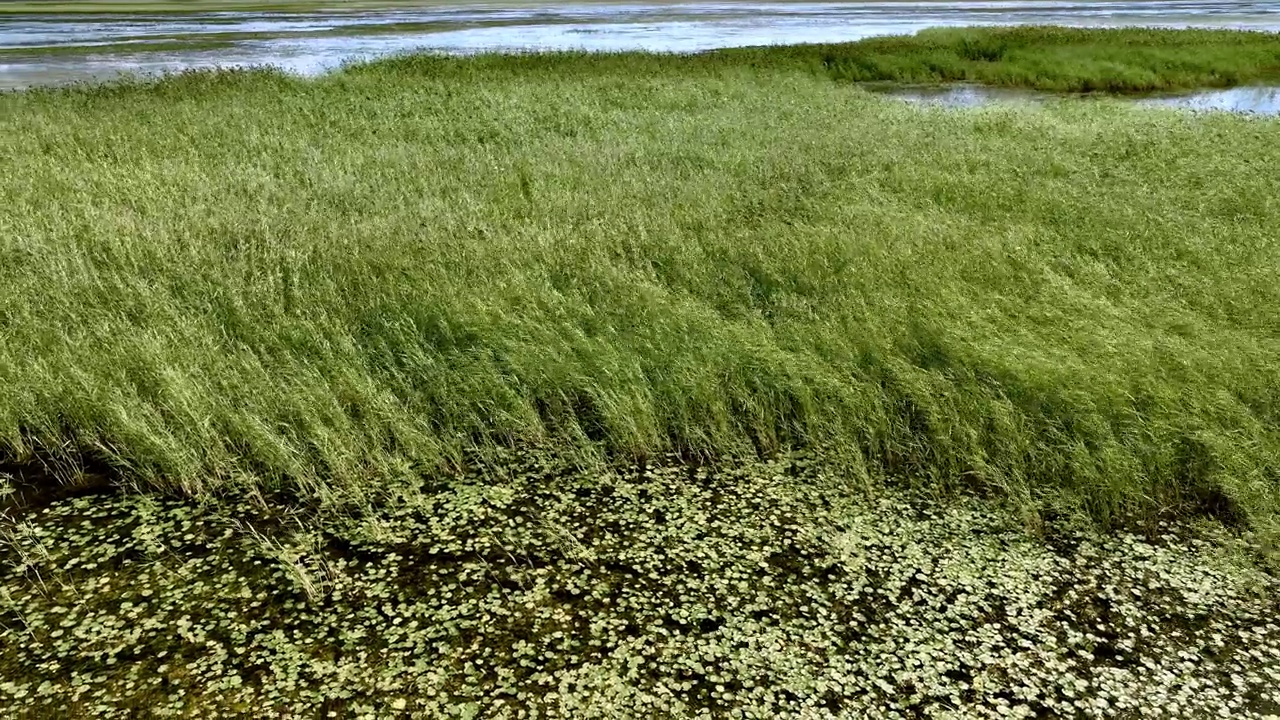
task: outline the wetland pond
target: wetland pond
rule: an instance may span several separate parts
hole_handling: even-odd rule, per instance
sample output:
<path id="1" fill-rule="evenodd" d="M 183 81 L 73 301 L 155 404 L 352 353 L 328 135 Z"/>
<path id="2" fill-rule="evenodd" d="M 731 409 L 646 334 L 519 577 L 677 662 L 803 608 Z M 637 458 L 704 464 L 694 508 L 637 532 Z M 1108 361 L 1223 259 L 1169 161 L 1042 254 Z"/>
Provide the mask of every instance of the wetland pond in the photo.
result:
<path id="1" fill-rule="evenodd" d="M 347 62 L 412 51 L 466 52 L 535 50 L 652 51 L 687 52 L 733 46 L 851 41 L 878 35 L 911 33 L 927 27 L 1032 24 L 1235 28 L 1280 31 L 1280 9 L 1274 1 L 1198 0 L 1061 1 L 867 2 L 532 2 L 462 3 L 444 1 L 416 7 L 295 12 L 216 12 L 192 14 L 0 14 L 0 89 L 107 79 L 124 74 L 146 75 L 197 68 L 269 65 L 302 74 L 319 74 Z"/>

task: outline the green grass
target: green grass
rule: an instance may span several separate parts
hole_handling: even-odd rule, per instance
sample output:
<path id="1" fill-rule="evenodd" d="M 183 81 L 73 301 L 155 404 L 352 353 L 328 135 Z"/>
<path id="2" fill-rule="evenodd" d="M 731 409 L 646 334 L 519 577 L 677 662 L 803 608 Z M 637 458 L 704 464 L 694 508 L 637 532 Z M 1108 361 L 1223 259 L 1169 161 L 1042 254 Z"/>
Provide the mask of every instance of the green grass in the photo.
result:
<path id="1" fill-rule="evenodd" d="M 1208 513 L 1250 521 L 1274 535 L 1280 498 L 1280 244 L 1279 123 L 1231 116 L 1194 116 L 1101 102 L 960 112 L 911 108 L 796 66 L 796 50 L 780 49 L 773 65 L 763 51 L 694 57 L 577 55 L 391 59 L 308 82 L 262 71 L 197 74 L 146 84 L 4 94 L 0 108 L 0 447 L 11 460 L 105 461 L 132 479 L 204 494 L 266 488 L 308 497 L 370 498 L 419 473 L 452 467 L 492 446 L 536 444 L 573 456 L 719 455 L 803 446 L 846 459 L 851 483 L 877 484 L 888 475 L 943 492 L 993 492 L 1036 514 L 1086 514 L 1103 522 Z"/>
<path id="2" fill-rule="evenodd" d="M 1080 29 L 1053 27 L 931 29 L 912 36 L 881 37 L 847 44 L 721 51 L 727 56 L 771 66 L 786 60 L 820 69 L 840 80 L 916 83 L 966 82 L 1064 92 L 1096 92 L 1134 93 L 1208 87 L 1221 87 L 1280 80 L 1280 34 L 1216 30 Z"/>

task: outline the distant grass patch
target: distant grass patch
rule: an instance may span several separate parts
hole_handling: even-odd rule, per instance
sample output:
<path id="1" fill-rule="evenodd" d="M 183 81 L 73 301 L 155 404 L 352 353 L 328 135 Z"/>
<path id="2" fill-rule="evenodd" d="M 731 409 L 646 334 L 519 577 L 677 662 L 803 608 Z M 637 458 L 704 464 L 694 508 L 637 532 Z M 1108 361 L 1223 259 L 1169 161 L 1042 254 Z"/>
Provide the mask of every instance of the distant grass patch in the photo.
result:
<path id="1" fill-rule="evenodd" d="M 1231 117 L 1198 118 L 1102 103 L 962 112 L 918 111 L 784 63 L 751 63 L 749 53 L 689 57 L 649 56 L 401 57 L 309 82 L 266 71 L 195 74 L 153 83 L 4 95 L 0 107 L 0 450 L 12 459 L 94 457 L 140 478 L 203 493 L 258 486 L 327 497 L 374 496 L 398 479 L 451 465 L 494 446 L 535 442 L 569 453 L 642 457 L 669 450 L 709 455 L 804 445 L 847 458 L 855 481 L 874 483 L 889 473 L 935 489 L 992 491 L 1036 512 L 1085 513 L 1102 520 L 1210 513 L 1274 529 L 1280 500 L 1280 249 L 1275 240 L 1280 223 L 1280 123 Z"/>
<path id="2" fill-rule="evenodd" d="M 1010 27 L 938 29 L 922 31 L 916 35 L 874 38 L 854 43 L 721 51 L 724 56 L 754 60 L 768 66 L 786 59 L 820 68 L 839 80 L 917 83 L 966 82 L 1064 92 L 1107 92 L 1126 93 L 1228 86 L 1280 79 L 1280 37 L 1273 33 L 1220 30 L 1078 29 L 1055 27 Z"/>

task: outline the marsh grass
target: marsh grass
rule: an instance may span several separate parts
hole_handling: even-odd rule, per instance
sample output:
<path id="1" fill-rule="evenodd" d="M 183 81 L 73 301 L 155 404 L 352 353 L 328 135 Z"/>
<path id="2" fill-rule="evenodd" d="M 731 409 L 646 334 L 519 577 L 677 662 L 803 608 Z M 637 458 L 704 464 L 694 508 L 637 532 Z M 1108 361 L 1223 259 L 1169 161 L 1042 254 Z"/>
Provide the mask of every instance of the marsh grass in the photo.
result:
<path id="1" fill-rule="evenodd" d="M 502 447 L 533 444 L 578 457 L 642 458 L 668 451 L 704 457 L 805 445 L 845 459 L 851 482 L 873 485 L 890 475 L 942 493 L 975 491 L 1009 499 L 1035 518 L 1070 514 L 1107 522 L 1210 513 L 1275 533 L 1280 467 L 1279 259 L 1280 124 L 1231 116 L 1196 117 L 1102 102 L 959 112 L 915 109 L 873 96 L 794 60 L 810 48 L 690 56 L 413 56 L 353 67 L 310 82 L 267 71 L 187 74 L 158 82 L 4 94 L 0 109 L 0 447 L 11 461 L 104 462 L 129 478 L 198 495 L 257 491 L 368 503 L 402 482 Z M 1208 35 L 1167 33 L 1169 47 Z"/>
<path id="2" fill-rule="evenodd" d="M 911 36 L 878 37 L 854 43 L 721 51 L 727 57 L 743 60 L 754 59 L 768 66 L 785 60 L 812 67 L 840 80 L 921 83 L 965 82 L 1063 92 L 1143 93 L 1266 82 L 1280 80 L 1280 37 L 1273 33 L 1212 30 L 1164 30 L 1135 28 L 1083 29 L 1058 27 L 934 28 Z"/>

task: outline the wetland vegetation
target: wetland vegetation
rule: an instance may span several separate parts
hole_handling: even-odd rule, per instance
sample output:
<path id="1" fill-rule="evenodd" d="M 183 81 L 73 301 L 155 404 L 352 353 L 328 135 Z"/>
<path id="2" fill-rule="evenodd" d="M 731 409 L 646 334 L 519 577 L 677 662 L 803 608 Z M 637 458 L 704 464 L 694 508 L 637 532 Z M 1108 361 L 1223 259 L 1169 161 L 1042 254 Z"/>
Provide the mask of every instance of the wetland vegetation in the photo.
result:
<path id="1" fill-rule="evenodd" d="M 1252 561 L 1238 535 L 1210 527 L 1131 534 L 1062 533 L 1046 545 L 978 499 L 939 505 L 937 499 L 891 490 L 870 501 L 858 488 L 804 455 L 693 468 L 683 461 L 584 473 L 527 452 L 507 462 L 504 473 L 435 482 L 366 518 L 288 516 L 241 497 L 207 507 L 146 495 L 79 497 L 32 513 L 5 537 L 14 561 L 0 572 L 0 616 L 8 627 L 0 652 L 0 707 L 26 709 L 32 716 L 136 717 L 138 709 L 163 717 L 550 717 L 577 718 L 719 717 L 900 718 L 1096 717 L 1257 718 L 1280 711 L 1280 587 Z"/>
<path id="2" fill-rule="evenodd" d="M 1278 713 L 1275 543 L 1280 537 L 1280 203 L 1280 121 L 1223 114 L 1197 115 L 1109 102 L 996 106 L 966 111 L 908 106 L 859 89 L 852 80 L 966 80 L 1049 88 L 1133 91 L 1269 79 L 1280 49 L 1274 36 L 1222 32 L 1030 30 L 942 31 L 852 45 L 717 51 L 704 54 L 400 56 L 308 80 L 266 70 L 187 73 L 157 81 L 4 93 L 0 106 L 0 492 L 6 517 L 0 548 L 0 706 L 104 717 L 144 707 L 174 712 L 502 716 L 996 716 Z"/>
<path id="3" fill-rule="evenodd" d="M 944 28 L 923 31 L 914 35 L 873 38 L 854 43 L 757 49 L 733 49 L 720 51 L 730 56 L 761 54 L 763 63 L 789 61 L 816 65 L 837 80 L 918 84 L 960 82 L 1061 92 L 1092 92 L 1133 93 L 1253 84 L 1280 79 L 1280 37 L 1273 33 L 1213 30 L 1087 29 L 1052 27 L 1022 27 L 1014 28 Z"/>

